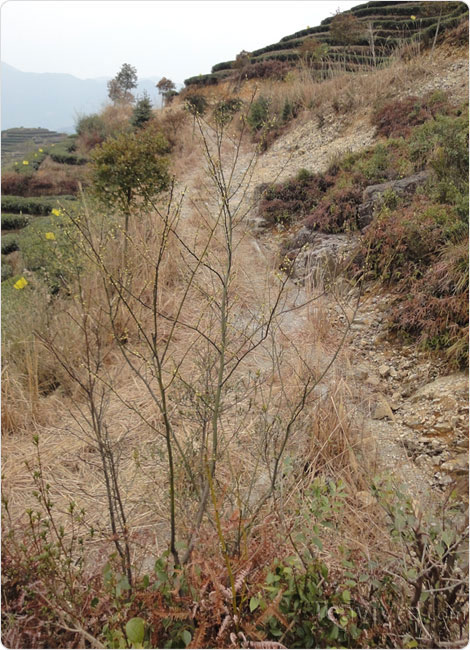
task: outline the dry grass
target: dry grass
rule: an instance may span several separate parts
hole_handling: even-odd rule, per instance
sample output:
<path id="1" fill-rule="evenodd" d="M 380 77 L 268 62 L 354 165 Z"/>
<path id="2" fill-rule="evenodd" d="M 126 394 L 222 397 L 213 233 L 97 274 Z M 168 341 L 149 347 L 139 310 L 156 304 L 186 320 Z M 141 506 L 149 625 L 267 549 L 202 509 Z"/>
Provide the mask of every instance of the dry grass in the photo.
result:
<path id="1" fill-rule="evenodd" d="M 311 119 L 312 114 L 322 119 L 326 115 L 331 113 L 336 114 L 359 115 L 370 114 L 377 102 L 426 91 L 418 88 L 435 79 L 444 77 L 454 61 L 468 59 L 468 48 L 455 48 L 443 46 L 432 54 L 428 52 L 420 55 L 414 53 L 412 58 L 404 59 L 399 51 L 393 61 L 385 68 L 352 73 L 339 72 L 329 79 L 322 81 L 315 80 L 306 66 L 293 69 L 282 82 L 271 80 L 246 80 L 238 90 L 231 81 L 224 81 L 215 86 L 198 88 L 196 92 L 205 96 L 210 105 L 214 105 L 222 99 L 235 95 L 249 103 L 253 95 L 270 97 L 272 101 L 272 113 L 280 115 L 286 102 L 301 109 L 300 119 Z M 458 104 L 468 96 L 468 78 L 463 85 L 456 86 L 453 93 L 453 100 Z"/>
<path id="2" fill-rule="evenodd" d="M 323 340 L 319 333 L 328 331 L 327 311 L 316 301 L 300 306 L 313 297 L 290 284 L 280 304 L 270 337 L 235 370 L 227 396 L 227 405 L 220 422 L 220 444 L 223 459 L 216 483 L 223 496 L 222 510 L 230 512 L 242 497 L 248 506 L 261 497 L 269 484 L 269 469 L 262 464 L 272 463 L 271 453 L 264 459 L 266 441 L 278 447 L 282 430 L 272 423 L 289 420 L 308 376 L 321 375 L 335 351 L 332 341 Z M 82 301 L 56 303 L 47 337 L 68 365 L 78 370 L 85 362 L 85 344 L 78 324 L 84 307 L 100 336 L 106 361 L 100 378 L 108 387 L 106 417 L 119 463 L 119 475 L 132 534 L 156 533 L 158 550 L 162 550 L 168 534 L 167 472 L 160 416 L 149 392 L 119 353 L 115 334 L 106 318 L 106 276 L 118 277 L 120 269 L 120 237 L 101 240 L 106 270 L 104 278 L 92 269 L 83 276 Z M 72 498 L 86 512 L 86 524 L 104 532 L 107 527 L 107 503 L 96 445 L 84 419 L 85 404 L 82 394 L 61 369 L 56 369 L 56 376 L 61 376 L 61 389 L 57 391 L 49 423 L 28 420 L 21 426 L 38 435 L 44 475 L 48 477 L 59 519 L 67 521 L 66 509 Z M 232 276 L 229 290 L 232 301 L 228 355 L 244 350 L 263 313 L 265 318 L 283 280 L 275 270 L 270 248 L 253 239 L 242 220 L 235 230 Z M 287 449 L 297 456 L 299 444 L 319 471 L 347 473 L 347 467 L 353 468 L 350 479 L 355 485 L 360 479 L 356 457 L 361 443 L 354 430 L 349 427 L 341 382 L 325 401 L 313 399 L 306 407 Z M 175 364 L 181 364 L 171 398 L 170 413 L 181 444 L 196 468 L 201 461 L 201 423 L 195 415 L 199 399 L 184 387 L 190 385 L 203 392 L 211 360 L 205 339 L 192 329 L 178 325 L 174 330 L 163 375 L 170 377 Z M 148 307 L 152 299 L 155 253 L 162 241 L 159 214 L 150 212 L 133 219 L 129 233 L 128 271 L 131 281 L 134 320 L 122 306 L 114 328 L 126 336 L 129 349 L 142 358 L 142 369 L 150 360 L 141 333 L 153 331 L 153 316 Z M 20 522 L 26 508 L 34 504 L 32 479 L 25 467 L 25 461 L 34 461 L 35 448 L 29 435 L 19 436 L 15 416 L 7 411 L 8 424 L 17 431 L 4 440 L 4 479 L 13 521 Z M 199 166 L 188 178 L 190 189 L 176 231 L 194 251 L 201 253 L 213 228 L 218 205 Z M 195 261 L 174 235 L 167 242 L 159 287 L 159 310 L 169 318 L 179 310 Z M 217 300 L 219 289 L 214 274 L 201 266 L 180 311 L 180 322 L 193 324 L 219 341 L 217 310 L 211 308 L 212 296 Z M 226 262 L 222 225 L 216 225 L 207 253 L 207 261 L 221 272 Z M 194 515 L 183 466 L 177 467 L 179 513 L 189 522 Z M 171 331 L 171 321 L 161 320 L 157 339 L 165 346 Z M 149 386 L 155 390 L 157 381 L 151 377 Z"/>
<path id="3" fill-rule="evenodd" d="M 222 437 L 227 460 L 221 467 L 219 487 L 226 496 L 226 508 L 234 507 L 237 492 L 252 501 L 265 489 L 268 475 L 258 471 L 264 436 L 277 437 L 271 421 L 287 417 L 309 372 L 319 378 L 334 354 L 337 337 L 331 335 L 326 301 L 319 298 L 301 310 L 298 306 L 311 295 L 290 286 L 279 310 L 286 312 L 275 321 L 271 338 L 240 366 L 233 377 L 234 386 L 241 386 L 248 376 L 260 371 L 261 376 L 239 401 L 235 410 L 224 415 Z M 32 482 L 27 472 L 18 470 L 34 451 L 27 433 L 38 432 L 45 472 L 50 476 L 59 510 L 65 511 L 69 499 L 74 498 L 86 509 L 89 524 L 106 527 L 106 499 L 93 445 L 76 424 L 81 421 L 79 393 L 57 368 L 48 368 L 46 372 L 60 378 L 62 388 L 46 398 L 40 395 L 38 355 L 45 352 L 36 348 L 33 355 L 25 355 L 21 371 L 6 368 L 4 387 L 4 423 L 10 434 L 4 441 L 4 476 L 15 521 L 20 519 L 26 506 L 31 503 Z M 92 272 L 85 278 L 89 313 L 101 325 L 108 350 L 104 377 L 111 386 L 107 413 L 120 459 L 120 470 L 132 531 L 166 530 L 166 468 L 161 460 L 162 438 L 144 420 L 159 428 L 156 407 L 119 353 L 114 334 L 101 311 L 106 302 L 102 279 Z M 306 407 L 287 452 L 305 460 L 295 471 L 300 483 L 317 473 L 340 476 L 356 490 L 364 486 L 364 445 L 347 384 L 340 372 L 321 384 Z M 418 78 L 434 75 L 446 63 L 436 56 L 432 68 L 427 56 L 412 63 L 398 62 L 386 70 L 334 78 L 319 84 L 309 80 L 304 69 L 296 79 L 281 84 L 257 83 L 259 94 L 276 93 L 280 105 L 284 100 L 299 101 L 309 112 L 338 102 L 352 110 L 369 108 L 377 97 L 397 93 Z M 236 231 L 231 295 L 236 296 L 233 306 L 231 338 L 234 349 L 241 345 L 256 321 L 276 295 L 280 281 L 275 272 L 271 249 L 253 238 L 242 221 Z M 179 118 L 182 127 L 175 132 L 179 152 L 173 164 L 182 188 L 188 186 L 178 232 L 194 250 L 201 251 L 218 209 L 203 167 L 197 132 L 192 119 Z M 132 221 L 129 271 L 134 280 L 136 316 L 144 332 L 152 330 L 152 315 L 146 306 L 152 296 L 153 256 L 160 238 L 157 213 L 147 213 Z M 191 267 L 191 257 L 172 236 L 169 241 L 161 279 L 160 306 L 166 315 L 176 314 Z M 204 386 L 207 354 L 205 342 L 191 330 L 177 326 L 169 349 L 172 362 L 182 361 L 180 374 Z M 207 297 L 217 292 L 214 276 L 202 267 L 181 312 L 181 320 L 210 331 L 217 321 L 213 311 L 207 308 Z M 72 364 L 79 364 L 84 352 L 81 333 L 69 316 L 78 317 L 80 305 L 58 304 L 48 328 Z M 179 416 L 177 398 L 172 411 L 182 440 L 197 462 L 199 423 L 192 418 L 193 401 L 188 400 Z M 144 351 L 136 323 L 122 310 L 118 326 L 139 353 Z M 220 270 L 224 262 L 223 231 L 217 227 L 209 249 L 211 262 Z M 106 261 L 109 273 L 117 274 L 120 262 L 118 239 L 106 241 Z M 181 485 L 180 511 L 189 513 L 183 468 L 178 468 Z M 109 106 L 105 118 L 115 126 L 129 116 Z M 230 89 L 223 86 L 202 91 L 214 103 Z M 171 128 L 179 109 L 175 105 L 162 112 Z M 255 81 L 243 85 L 242 96 L 252 97 Z M 171 327 L 163 323 L 158 333 L 163 345 Z M 249 145 L 244 142 L 240 167 L 248 161 Z M 229 160 L 233 153 L 227 144 L 223 157 Z M 29 320 L 24 318 L 25 331 L 33 327 Z M 306 476 L 302 475 L 306 461 L 310 467 Z M 243 199 L 241 210 L 247 209 L 248 198 Z M 267 412 L 262 409 L 267 399 L 271 405 Z"/>

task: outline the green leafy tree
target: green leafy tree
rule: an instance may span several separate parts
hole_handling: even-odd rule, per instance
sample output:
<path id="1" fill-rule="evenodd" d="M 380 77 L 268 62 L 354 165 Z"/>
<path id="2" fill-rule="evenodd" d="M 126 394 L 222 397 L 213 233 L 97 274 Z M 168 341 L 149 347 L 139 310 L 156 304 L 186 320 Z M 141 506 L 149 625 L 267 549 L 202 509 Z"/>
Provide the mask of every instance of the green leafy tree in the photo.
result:
<path id="1" fill-rule="evenodd" d="M 109 81 L 107 85 L 108 89 L 108 95 L 114 103 L 128 103 L 134 101 L 134 97 L 131 91 L 137 87 L 137 69 L 130 64 L 124 63 L 121 68 L 121 69 L 113 79 Z"/>
<path id="2" fill-rule="evenodd" d="M 96 197 L 106 205 L 121 212 L 125 218 L 124 229 L 125 235 L 124 258 L 126 260 L 126 247 L 130 215 L 138 204 L 145 208 L 159 193 L 168 187 L 170 180 L 169 171 L 169 161 L 165 154 L 169 152 L 169 144 L 163 135 L 154 129 L 148 128 L 132 133 L 121 133 L 117 137 L 109 139 L 93 151 L 91 167 L 92 190 Z"/>
<path id="3" fill-rule="evenodd" d="M 138 99 L 134 108 L 133 113 L 131 120 L 131 124 L 136 128 L 141 128 L 151 119 L 152 115 L 152 106 L 151 102 L 150 97 L 145 90 L 142 97 Z"/>

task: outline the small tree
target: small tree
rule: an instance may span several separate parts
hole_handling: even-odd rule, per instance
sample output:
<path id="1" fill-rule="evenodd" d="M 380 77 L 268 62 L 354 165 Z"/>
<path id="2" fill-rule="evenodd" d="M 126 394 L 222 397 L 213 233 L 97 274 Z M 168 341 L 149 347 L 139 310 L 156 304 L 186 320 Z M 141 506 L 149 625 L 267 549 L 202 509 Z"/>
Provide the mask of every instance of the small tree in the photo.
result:
<path id="1" fill-rule="evenodd" d="M 114 103 L 126 103 L 134 101 L 134 98 L 131 92 L 131 90 L 137 87 L 137 69 L 130 64 L 124 63 L 115 78 L 109 81 L 107 85 L 108 89 L 108 95 Z"/>
<path id="2" fill-rule="evenodd" d="M 166 105 L 170 102 L 176 92 L 175 89 L 176 87 L 173 81 L 165 77 L 163 77 L 156 85 L 159 92 L 163 99 L 163 104 Z"/>
<path id="3" fill-rule="evenodd" d="M 169 162 L 165 155 L 169 150 L 168 142 L 160 132 L 149 128 L 135 133 L 123 133 L 105 142 L 92 153 L 91 174 L 94 194 L 97 198 L 110 207 L 121 212 L 125 217 L 124 230 L 125 235 L 124 250 L 124 261 L 126 260 L 127 238 L 130 214 L 140 201 L 144 208 L 162 191 L 169 185 Z"/>
<path id="4" fill-rule="evenodd" d="M 152 106 L 151 102 L 150 97 L 145 90 L 142 97 L 138 99 L 135 106 L 133 110 L 133 114 L 131 120 L 131 124 L 136 128 L 140 128 L 144 126 L 150 119 L 152 115 Z"/>

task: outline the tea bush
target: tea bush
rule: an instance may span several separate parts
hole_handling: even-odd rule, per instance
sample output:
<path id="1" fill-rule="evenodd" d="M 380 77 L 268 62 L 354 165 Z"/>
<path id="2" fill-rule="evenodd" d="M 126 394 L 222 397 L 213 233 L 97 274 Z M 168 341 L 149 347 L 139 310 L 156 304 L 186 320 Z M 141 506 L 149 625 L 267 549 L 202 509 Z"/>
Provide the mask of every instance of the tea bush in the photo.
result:
<path id="1" fill-rule="evenodd" d="M 49 215 L 52 209 L 60 207 L 60 204 L 70 206 L 72 202 L 76 201 L 76 197 L 72 195 L 50 196 L 41 198 L 4 195 L 2 198 L 2 211 L 13 213 L 22 213 L 34 215 Z"/>
<path id="2" fill-rule="evenodd" d="M 5 235 L 2 235 L 1 240 L 1 254 L 6 255 L 19 249 L 18 238 L 16 234 L 9 234 Z"/>
<path id="3" fill-rule="evenodd" d="M 264 79 L 270 78 L 275 79 L 282 80 L 292 67 L 290 63 L 286 61 L 272 60 L 263 60 L 246 66 L 238 73 L 233 73 L 240 76 L 244 79 L 253 79 L 257 78 Z"/>
<path id="4" fill-rule="evenodd" d="M 12 266 L 8 262 L 4 262 L 2 258 L 1 269 L 1 282 L 2 282 L 13 276 L 13 270 Z"/>
<path id="5" fill-rule="evenodd" d="M 23 228 L 28 225 L 30 221 L 30 217 L 26 215 L 15 213 L 17 214 L 1 213 L 1 230 L 17 230 Z"/>

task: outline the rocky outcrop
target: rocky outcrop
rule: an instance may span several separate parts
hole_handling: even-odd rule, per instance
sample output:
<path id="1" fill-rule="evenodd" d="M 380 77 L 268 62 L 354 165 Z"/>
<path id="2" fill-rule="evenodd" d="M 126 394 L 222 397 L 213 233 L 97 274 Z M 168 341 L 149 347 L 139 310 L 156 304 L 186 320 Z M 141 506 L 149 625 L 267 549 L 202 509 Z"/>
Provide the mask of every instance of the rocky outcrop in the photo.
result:
<path id="1" fill-rule="evenodd" d="M 385 193 L 392 192 L 399 197 L 410 196 L 416 192 L 417 188 L 425 183 L 429 175 L 427 171 L 423 171 L 402 179 L 390 181 L 366 187 L 363 193 L 363 203 L 358 207 L 357 212 L 358 226 L 362 229 L 372 222 L 375 210 L 381 205 L 382 199 Z"/>
<path id="2" fill-rule="evenodd" d="M 303 226 L 288 244 L 289 251 L 286 256 L 292 265 L 291 271 L 292 277 L 303 282 L 310 282 L 314 287 L 323 282 L 328 283 L 343 273 L 356 242 L 356 237 L 351 234 L 326 234 L 310 230 Z"/>

